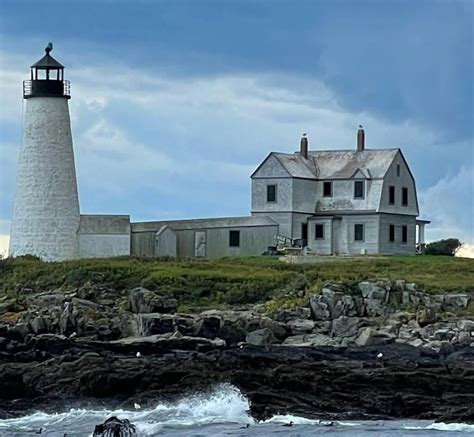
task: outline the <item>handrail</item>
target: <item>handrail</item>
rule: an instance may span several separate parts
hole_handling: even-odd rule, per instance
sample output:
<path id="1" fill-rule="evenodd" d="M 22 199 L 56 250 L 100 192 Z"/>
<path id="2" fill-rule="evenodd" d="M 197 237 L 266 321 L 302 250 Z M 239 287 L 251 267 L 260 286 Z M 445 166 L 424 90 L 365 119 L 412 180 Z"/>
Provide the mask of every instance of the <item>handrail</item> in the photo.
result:
<path id="1" fill-rule="evenodd" d="M 68 80 L 57 81 L 57 80 L 42 80 L 27 80 L 23 81 L 23 94 L 24 98 L 39 96 L 50 97 L 70 97 L 70 81 Z"/>

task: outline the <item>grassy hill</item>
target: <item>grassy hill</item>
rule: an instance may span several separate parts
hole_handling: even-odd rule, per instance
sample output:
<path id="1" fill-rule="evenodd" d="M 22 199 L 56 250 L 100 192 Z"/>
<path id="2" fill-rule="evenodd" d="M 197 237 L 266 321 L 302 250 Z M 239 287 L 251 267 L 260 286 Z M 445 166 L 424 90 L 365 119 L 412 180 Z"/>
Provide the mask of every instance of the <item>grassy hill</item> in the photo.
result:
<path id="1" fill-rule="evenodd" d="M 326 281 L 352 283 L 368 279 L 386 278 L 392 280 L 402 279 L 412 282 L 432 293 L 443 292 L 474 292 L 474 260 L 459 258 L 435 256 L 417 256 L 413 257 L 386 257 L 339 260 L 325 263 L 296 265 L 283 263 L 271 257 L 227 258 L 216 260 L 154 260 L 131 258 L 99 259 L 81 260 L 56 263 L 45 263 L 33 258 L 25 257 L 0 261 L 0 296 L 17 296 L 20 291 L 24 293 L 54 290 L 71 291 L 86 284 L 94 288 L 105 288 L 117 290 L 119 296 L 122 291 L 141 286 L 177 298 L 181 305 L 216 307 L 247 304 L 282 298 L 297 291 L 317 292 Z"/>

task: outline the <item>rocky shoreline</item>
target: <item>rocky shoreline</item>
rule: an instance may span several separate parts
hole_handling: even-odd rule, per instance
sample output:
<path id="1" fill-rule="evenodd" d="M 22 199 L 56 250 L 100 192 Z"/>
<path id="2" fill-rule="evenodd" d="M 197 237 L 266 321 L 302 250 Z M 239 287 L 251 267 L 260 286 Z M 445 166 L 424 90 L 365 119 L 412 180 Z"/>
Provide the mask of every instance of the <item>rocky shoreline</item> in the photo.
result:
<path id="1" fill-rule="evenodd" d="M 474 318 L 467 312 L 472 295 L 466 294 L 431 294 L 403 281 L 378 280 L 349 284 L 327 283 L 319 293 L 297 296 L 302 303 L 294 308 L 270 310 L 267 305 L 231 310 L 212 310 L 178 314 L 177 301 L 141 287 L 127 293 L 125 302 L 117 299 L 114 290 L 86 287 L 66 293 L 57 291 L 39 294 L 24 289 L 15 300 L 0 302 L 0 418 L 22 415 L 36 409 L 55 411 L 69 407 L 89 405 L 114 405 L 132 409 L 134 402 L 151 409 L 159 401 L 171 401 L 196 392 L 205 392 L 222 383 L 234 384 L 249 399 L 251 415 L 260 421 L 276 414 L 293 414 L 315 419 L 372 419 L 411 418 L 474 423 Z"/>

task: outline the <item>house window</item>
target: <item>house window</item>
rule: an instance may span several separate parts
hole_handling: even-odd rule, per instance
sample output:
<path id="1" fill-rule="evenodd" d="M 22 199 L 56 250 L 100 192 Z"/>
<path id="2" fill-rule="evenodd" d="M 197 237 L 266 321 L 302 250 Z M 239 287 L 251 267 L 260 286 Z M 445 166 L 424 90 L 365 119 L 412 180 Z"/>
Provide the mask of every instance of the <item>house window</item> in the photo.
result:
<path id="1" fill-rule="evenodd" d="M 267 185 L 267 202 L 276 202 L 276 185 Z"/>
<path id="2" fill-rule="evenodd" d="M 364 241 L 364 225 L 362 224 L 355 224 L 354 227 L 354 240 L 357 241 Z"/>
<path id="3" fill-rule="evenodd" d="M 324 182 L 323 187 L 323 196 L 326 197 L 332 197 L 332 182 Z"/>
<path id="4" fill-rule="evenodd" d="M 395 186 L 389 186 L 389 203 L 390 205 L 394 205 L 395 203 Z"/>
<path id="5" fill-rule="evenodd" d="M 408 228 L 405 224 L 403 227 L 402 225 L 402 243 L 407 243 L 408 237 Z"/>
<path id="6" fill-rule="evenodd" d="M 324 239 L 324 224 L 316 224 L 315 227 L 315 239 Z"/>
<path id="7" fill-rule="evenodd" d="M 395 242 L 395 225 L 391 224 L 389 226 L 389 242 Z"/>
<path id="8" fill-rule="evenodd" d="M 408 188 L 404 187 L 402 189 L 402 206 L 408 206 Z"/>
<path id="9" fill-rule="evenodd" d="M 359 198 L 357 199 L 364 198 L 364 181 L 355 181 L 354 186 L 354 198 Z"/>
<path id="10" fill-rule="evenodd" d="M 234 230 L 230 230 L 229 233 L 229 246 L 232 247 L 240 247 L 240 231 Z"/>
<path id="11" fill-rule="evenodd" d="M 400 166 L 398 163 L 396 169 L 397 169 L 396 171 L 397 173 L 397 177 L 400 177 Z"/>

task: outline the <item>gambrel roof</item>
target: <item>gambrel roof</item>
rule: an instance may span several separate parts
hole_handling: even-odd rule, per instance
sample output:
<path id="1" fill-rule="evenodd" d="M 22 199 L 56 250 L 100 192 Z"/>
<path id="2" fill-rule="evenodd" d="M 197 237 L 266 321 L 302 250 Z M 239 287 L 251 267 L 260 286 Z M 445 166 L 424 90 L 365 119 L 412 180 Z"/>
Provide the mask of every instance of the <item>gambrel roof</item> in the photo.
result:
<path id="1" fill-rule="evenodd" d="M 310 151 L 306 160 L 298 151 L 292 154 L 272 152 L 267 159 L 273 155 L 291 177 L 309 179 L 348 179 L 353 178 L 359 171 L 365 178 L 376 179 L 382 179 L 388 170 L 399 149 L 367 149 L 362 151 L 350 150 L 336 150 Z M 252 178 L 257 173 L 261 166 L 252 174 Z"/>

